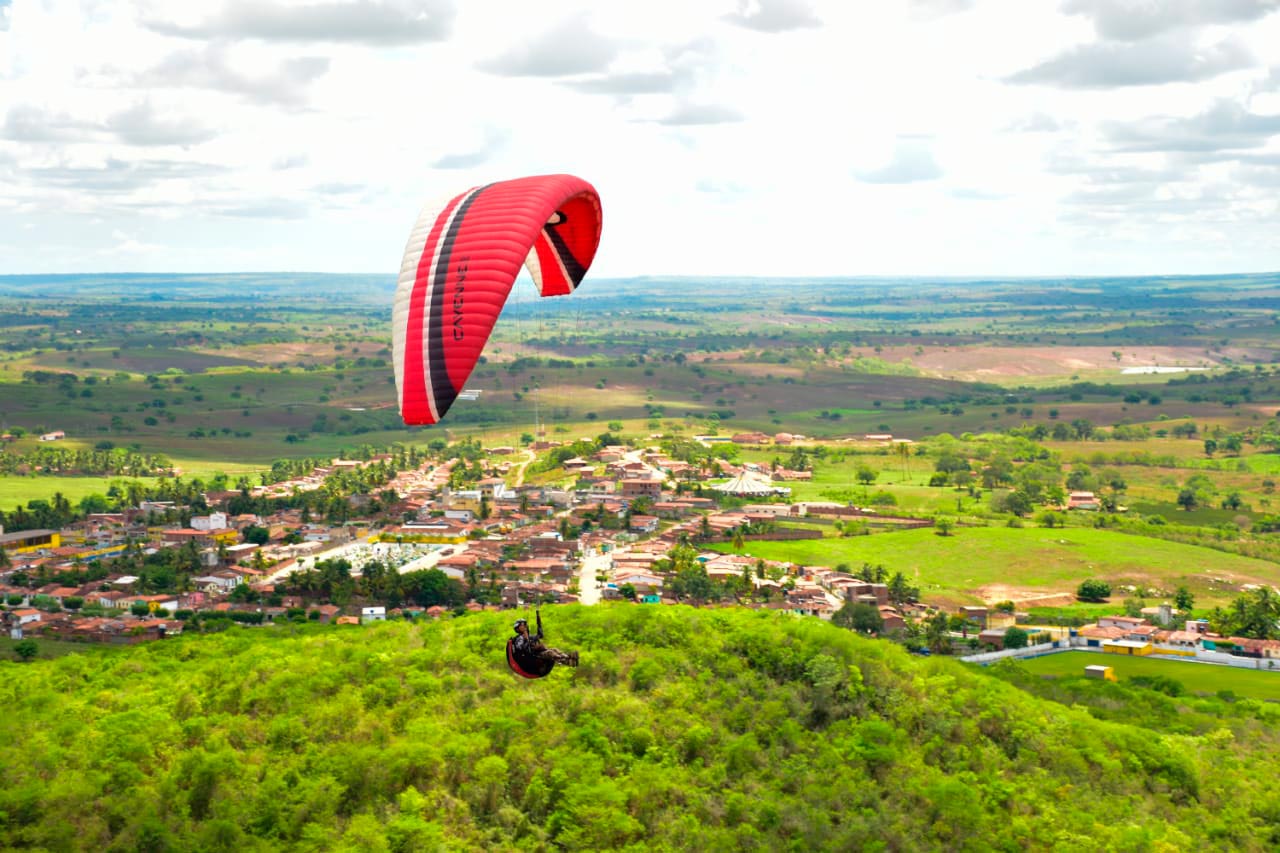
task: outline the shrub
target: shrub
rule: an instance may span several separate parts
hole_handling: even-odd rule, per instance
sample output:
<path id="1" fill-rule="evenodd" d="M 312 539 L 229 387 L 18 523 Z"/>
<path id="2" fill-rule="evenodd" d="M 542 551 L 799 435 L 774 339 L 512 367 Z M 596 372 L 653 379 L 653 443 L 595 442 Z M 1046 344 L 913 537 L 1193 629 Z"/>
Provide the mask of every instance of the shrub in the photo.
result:
<path id="1" fill-rule="evenodd" d="M 1095 579 L 1089 579 L 1082 582 L 1077 589 L 1077 597 L 1083 601 L 1098 602 L 1102 602 L 1108 599 L 1111 594 L 1111 588 L 1108 582 Z"/>

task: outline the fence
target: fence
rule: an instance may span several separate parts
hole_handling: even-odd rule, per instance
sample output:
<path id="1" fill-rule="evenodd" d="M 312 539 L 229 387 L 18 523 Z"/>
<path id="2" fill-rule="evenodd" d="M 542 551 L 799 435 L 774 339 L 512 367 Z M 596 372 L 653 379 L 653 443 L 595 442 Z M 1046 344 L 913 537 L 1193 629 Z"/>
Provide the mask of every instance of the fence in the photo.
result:
<path id="1" fill-rule="evenodd" d="M 904 527 L 924 527 L 933 525 L 933 520 L 923 518 L 891 515 L 887 515 L 855 507 L 809 507 L 806 514 L 810 517 L 833 516 L 845 518 L 854 518 L 866 521 L 870 523 L 881 523 Z"/>
<path id="2" fill-rule="evenodd" d="M 1007 649 L 971 655 L 962 657 L 961 660 L 968 663 L 978 663 L 984 666 L 994 661 L 1006 658 L 1029 658 L 1060 651 L 1064 651 L 1070 648 L 1064 641 L 1055 641 L 1050 643 L 1046 643 L 1014 649 Z"/>

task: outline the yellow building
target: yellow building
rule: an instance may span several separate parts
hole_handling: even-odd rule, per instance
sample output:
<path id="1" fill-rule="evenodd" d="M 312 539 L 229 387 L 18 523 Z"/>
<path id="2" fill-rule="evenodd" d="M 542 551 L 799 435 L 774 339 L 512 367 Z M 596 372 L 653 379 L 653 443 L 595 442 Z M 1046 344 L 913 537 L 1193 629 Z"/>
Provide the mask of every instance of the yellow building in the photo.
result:
<path id="1" fill-rule="evenodd" d="M 53 549 L 61 546 L 61 536 L 59 531 L 43 529 L 37 529 L 0 534 L 0 545 L 8 554 L 18 554 L 29 553 L 44 549 Z"/>
<path id="2" fill-rule="evenodd" d="M 1148 656 L 1153 650 L 1151 642 L 1130 640 L 1107 640 L 1102 642 L 1101 648 L 1104 653 L 1119 654 L 1135 656 Z"/>
<path id="3" fill-rule="evenodd" d="M 1089 665 L 1085 667 L 1086 677 L 1106 680 L 1114 682 L 1118 681 L 1116 676 L 1112 667 L 1100 665 Z"/>

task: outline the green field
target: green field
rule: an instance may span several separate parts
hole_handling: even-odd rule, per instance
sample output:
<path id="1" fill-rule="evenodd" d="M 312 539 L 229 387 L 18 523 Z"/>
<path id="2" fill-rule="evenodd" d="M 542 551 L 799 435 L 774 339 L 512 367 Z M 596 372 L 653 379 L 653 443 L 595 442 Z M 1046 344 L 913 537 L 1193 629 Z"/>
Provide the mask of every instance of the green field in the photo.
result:
<path id="1" fill-rule="evenodd" d="M 1067 652 L 1019 661 L 1019 665 L 1034 673 L 1046 676 L 1083 676 L 1085 665 L 1111 665 L 1120 681 L 1135 676 L 1162 676 L 1181 682 L 1190 692 L 1215 694 L 1220 691 L 1230 691 L 1239 696 L 1280 702 L 1280 671 L 1274 673 L 1217 665 L 1084 652 Z"/>
<path id="2" fill-rule="evenodd" d="M 1192 589 L 1202 607 L 1214 598 L 1228 599 L 1231 591 L 1214 584 L 1208 578 L 1226 578 L 1234 585 L 1251 582 L 1280 583 L 1280 568 L 1268 561 L 1244 557 L 1201 547 L 1090 528 L 961 528 L 944 538 L 930 528 L 845 538 L 783 542 L 754 541 L 746 543 L 743 553 L 765 559 L 831 567 L 844 562 L 855 569 L 865 563 L 884 565 L 889 572 L 901 571 L 914 583 L 921 585 L 925 600 L 975 601 L 972 591 L 989 586 L 1011 587 L 995 596 L 998 600 L 1019 589 L 1030 593 L 1073 592 L 1081 580 L 1092 577 L 1139 586 L 1154 586 L 1170 591 L 1183 583 Z M 716 548 L 728 551 L 732 546 L 723 543 Z"/>
<path id="3" fill-rule="evenodd" d="M 33 638 L 37 645 L 37 660 L 51 659 L 70 654 L 80 654 L 97 655 L 108 654 L 118 651 L 124 647 L 89 643 Z M 5 636 L 0 636 L 0 661 L 15 661 L 19 658 L 13 651 L 18 641 Z"/>
<path id="4" fill-rule="evenodd" d="M 11 510 L 19 506 L 25 506 L 31 499 L 50 500 L 59 492 L 74 505 L 84 497 L 95 494 L 105 495 L 113 481 L 123 482 L 126 478 L 114 477 L 87 477 L 38 475 L 34 476 L 0 476 L 0 510 Z M 146 483 L 155 483 L 157 478 L 130 478 Z"/>

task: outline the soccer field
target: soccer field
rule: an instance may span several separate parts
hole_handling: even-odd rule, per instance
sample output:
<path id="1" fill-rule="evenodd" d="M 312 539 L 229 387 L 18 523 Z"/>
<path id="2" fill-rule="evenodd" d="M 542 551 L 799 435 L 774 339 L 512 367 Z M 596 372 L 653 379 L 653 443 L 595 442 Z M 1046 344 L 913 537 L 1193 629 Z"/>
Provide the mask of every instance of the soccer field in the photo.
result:
<path id="1" fill-rule="evenodd" d="M 1086 652 L 1068 652 L 1029 659 L 1019 662 L 1029 671 L 1047 676 L 1074 675 L 1082 676 L 1087 665 L 1111 665 L 1120 681 L 1133 676 L 1164 676 L 1182 683 L 1189 691 L 1197 693 L 1215 693 L 1228 689 L 1239 696 L 1268 700 L 1280 701 L 1280 670 L 1273 672 L 1250 670 L 1228 666 Z"/>

